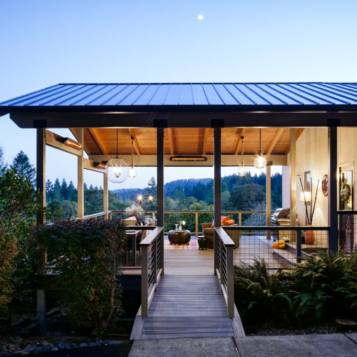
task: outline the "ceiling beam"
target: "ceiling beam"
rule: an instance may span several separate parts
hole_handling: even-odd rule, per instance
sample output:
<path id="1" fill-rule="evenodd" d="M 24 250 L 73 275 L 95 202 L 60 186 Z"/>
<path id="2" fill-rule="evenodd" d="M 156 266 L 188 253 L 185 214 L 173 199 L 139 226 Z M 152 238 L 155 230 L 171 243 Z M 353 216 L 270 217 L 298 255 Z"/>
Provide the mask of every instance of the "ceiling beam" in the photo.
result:
<path id="1" fill-rule="evenodd" d="M 168 128 L 168 135 L 169 139 L 170 153 L 171 155 L 175 155 L 174 139 L 173 134 L 173 128 Z"/>
<path id="2" fill-rule="evenodd" d="M 105 155 L 109 154 L 109 153 L 106 149 L 101 141 L 101 140 L 98 135 L 98 129 L 92 128 L 88 128 L 89 133 L 92 137 L 95 143 L 101 152 Z"/>
<path id="3" fill-rule="evenodd" d="M 204 137 L 203 144 L 202 155 L 206 155 L 207 149 L 208 132 L 208 130 L 210 129 L 206 128 L 204 130 Z"/>
<path id="4" fill-rule="evenodd" d="M 284 130 L 283 128 L 278 128 L 274 135 L 274 136 L 271 142 L 270 143 L 268 148 L 265 154 L 267 155 L 271 155 L 282 134 L 283 134 Z"/>
<path id="5" fill-rule="evenodd" d="M 136 155 L 141 155 L 141 153 L 140 149 L 136 135 L 136 134 L 133 128 L 129 128 L 128 131 L 129 129 L 130 136 L 134 138 L 134 141 L 133 142 L 136 153 Z"/>
<path id="6" fill-rule="evenodd" d="M 246 132 L 247 128 L 241 128 L 238 134 L 238 139 L 234 154 L 237 155 L 238 155 L 239 152 L 241 147 L 242 141 L 241 136 L 244 136 L 245 132 Z"/>

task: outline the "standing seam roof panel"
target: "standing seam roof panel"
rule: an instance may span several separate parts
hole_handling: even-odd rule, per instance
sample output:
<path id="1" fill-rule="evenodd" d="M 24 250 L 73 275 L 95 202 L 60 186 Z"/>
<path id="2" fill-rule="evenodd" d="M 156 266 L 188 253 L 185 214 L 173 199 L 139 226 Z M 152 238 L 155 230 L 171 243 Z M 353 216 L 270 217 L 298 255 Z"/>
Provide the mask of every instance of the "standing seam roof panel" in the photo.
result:
<path id="1" fill-rule="evenodd" d="M 152 98 L 148 104 L 151 105 L 162 105 L 164 104 L 169 90 L 171 85 L 169 84 L 160 84 L 159 87 Z"/>
<path id="2" fill-rule="evenodd" d="M 320 90 L 323 90 L 333 95 L 334 96 L 340 97 L 347 101 L 347 103 L 353 104 L 357 104 L 357 98 L 354 98 L 352 94 L 347 94 L 335 89 L 330 89 L 323 87 L 320 86 L 316 84 L 316 85 L 311 84 L 311 86 Z"/>
<path id="3" fill-rule="evenodd" d="M 148 105 L 151 100 L 156 93 L 159 88 L 159 85 L 157 84 L 150 84 L 152 85 L 148 85 L 148 87 L 133 103 L 133 105 Z"/>
<path id="4" fill-rule="evenodd" d="M 192 88 L 193 102 L 194 105 L 207 105 L 209 104 L 205 93 L 203 89 L 202 84 L 192 84 Z"/>
<path id="5" fill-rule="evenodd" d="M 138 98 L 144 93 L 149 86 L 147 83 L 147 85 L 143 85 L 141 84 L 136 88 L 129 94 L 120 102 L 120 105 L 133 105 Z"/>
<path id="6" fill-rule="evenodd" d="M 295 104 L 302 105 L 305 104 L 300 100 L 293 98 L 296 96 L 293 94 L 288 94 L 284 92 L 281 88 L 277 89 L 275 85 L 265 84 L 260 85 L 266 87 L 270 90 L 279 94 L 286 98 L 287 103 L 291 104 Z"/>
<path id="7" fill-rule="evenodd" d="M 209 105 L 220 105 L 225 104 L 221 99 L 213 87 L 212 84 L 202 84 L 203 89 L 206 95 Z"/>
<path id="8" fill-rule="evenodd" d="M 73 94 L 74 93 L 81 93 L 81 91 L 86 90 L 87 85 L 80 85 L 78 86 L 74 85 L 72 86 L 68 86 L 65 90 L 57 92 L 56 95 L 54 96 L 47 96 L 37 101 L 33 101 L 25 105 L 29 106 L 32 105 L 39 106 L 43 106 L 47 105 L 50 106 L 54 106 L 57 101 L 61 100 L 65 97 Z"/>
<path id="9" fill-rule="evenodd" d="M 232 94 L 227 90 L 223 84 L 214 84 L 213 86 L 223 102 L 227 105 L 235 105 L 240 104 Z"/>
<path id="10" fill-rule="evenodd" d="M 351 104 L 348 101 L 344 100 L 341 99 L 335 96 L 333 96 L 327 93 L 324 93 L 318 90 L 311 85 L 308 87 L 302 84 L 300 84 L 298 85 L 304 88 L 309 91 L 317 93 L 319 95 L 326 96 L 324 97 L 330 98 L 336 100 L 341 102 L 339 103 L 347 104 Z M 335 102 L 334 104 L 336 104 Z"/>
<path id="11" fill-rule="evenodd" d="M 179 105 L 193 105 L 193 100 L 192 85 L 190 84 L 181 84 L 181 87 L 179 99 Z"/>

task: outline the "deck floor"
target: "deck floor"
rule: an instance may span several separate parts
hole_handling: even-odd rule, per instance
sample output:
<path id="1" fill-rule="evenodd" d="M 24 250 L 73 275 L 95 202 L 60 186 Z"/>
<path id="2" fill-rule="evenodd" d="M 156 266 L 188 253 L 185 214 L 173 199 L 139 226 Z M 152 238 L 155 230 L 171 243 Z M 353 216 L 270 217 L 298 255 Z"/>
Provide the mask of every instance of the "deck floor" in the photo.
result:
<path id="1" fill-rule="evenodd" d="M 226 303 L 218 280 L 214 273 L 213 250 L 202 251 L 197 249 L 197 243 L 193 237 L 192 245 L 184 246 L 171 246 L 165 241 L 165 272 L 158 285 L 149 309 L 149 316 L 142 318 L 143 325 L 141 339 L 156 339 L 167 338 L 240 336 L 245 335 L 237 310 L 235 318 L 228 318 Z"/>

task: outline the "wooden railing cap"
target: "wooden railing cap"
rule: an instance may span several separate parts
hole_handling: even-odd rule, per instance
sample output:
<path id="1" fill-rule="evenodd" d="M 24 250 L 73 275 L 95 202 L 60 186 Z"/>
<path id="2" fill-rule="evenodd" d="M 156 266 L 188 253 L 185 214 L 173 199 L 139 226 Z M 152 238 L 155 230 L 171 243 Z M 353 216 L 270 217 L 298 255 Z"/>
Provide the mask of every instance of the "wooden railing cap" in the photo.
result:
<path id="1" fill-rule="evenodd" d="M 162 227 L 156 227 L 155 229 L 151 231 L 148 235 L 140 244 L 140 246 L 150 246 L 159 235 L 163 232 L 164 228 Z"/>

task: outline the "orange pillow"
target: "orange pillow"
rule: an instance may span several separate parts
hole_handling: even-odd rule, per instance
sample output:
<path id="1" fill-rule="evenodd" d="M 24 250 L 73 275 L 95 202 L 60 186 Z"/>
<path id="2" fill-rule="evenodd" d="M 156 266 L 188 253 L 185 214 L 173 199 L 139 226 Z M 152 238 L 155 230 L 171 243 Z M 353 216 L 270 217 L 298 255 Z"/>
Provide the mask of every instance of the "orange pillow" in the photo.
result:
<path id="1" fill-rule="evenodd" d="M 223 226 L 229 226 L 234 224 L 235 222 L 233 219 L 231 220 L 227 220 L 223 222 Z"/>

